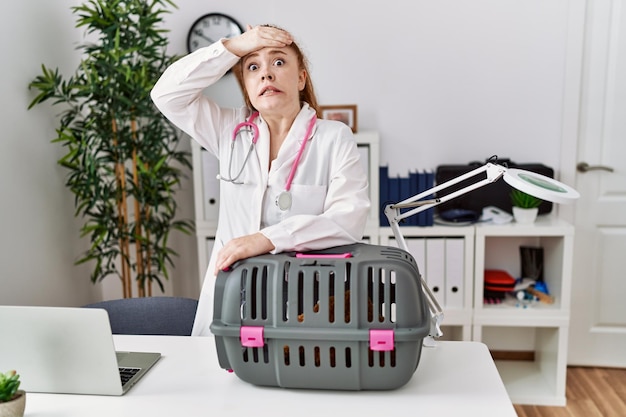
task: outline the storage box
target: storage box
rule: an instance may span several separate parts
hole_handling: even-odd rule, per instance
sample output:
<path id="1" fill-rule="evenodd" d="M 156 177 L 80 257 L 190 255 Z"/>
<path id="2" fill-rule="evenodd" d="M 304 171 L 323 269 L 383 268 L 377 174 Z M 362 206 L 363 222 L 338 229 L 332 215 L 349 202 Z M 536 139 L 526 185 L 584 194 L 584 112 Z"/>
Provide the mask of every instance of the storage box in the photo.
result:
<path id="1" fill-rule="evenodd" d="M 231 271 L 219 273 L 216 280 L 214 317 L 210 328 L 215 337 L 220 366 L 235 373 L 242 380 L 258 385 L 300 388 L 349 390 L 371 390 L 394 389 L 406 384 L 415 372 L 420 358 L 423 338 L 429 334 L 430 314 L 421 286 L 419 270 L 413 257 L 407 252 L 398 248 L 363 244 L 356 244 L 303 254 L 289 253 L 259 256 L 237 262 Z"/>
<path id="2" fill-rule="evenodd" d="M 510 195 L 512 187 L 505 181 L 497 181 L 441 204 L 436 207 L 437 214 L 454 209 L 469 210 L 479 215 L 484 207 L 493 206 L 512 214 L 512 206 Z M 472 162 L 466 165 L 441 165 L 437 167 L 435 179 L 438 185 L 463 175 L 483 165 L 487 162 Z M 499 159 L 498 163 L 507 167 L 526 170 L 546 176 L 554 179 L 554 169 L 539 163 L 516 163 L 508 159 Z M 477 178 L 469 178 L 447 188 L 445 193 L 439 193 L 437 197 L 442 197 L 477 182 Z M 538 214 L 546 214 L 551 212 L 553 203 L 544 200 L 539 207 Z"/>

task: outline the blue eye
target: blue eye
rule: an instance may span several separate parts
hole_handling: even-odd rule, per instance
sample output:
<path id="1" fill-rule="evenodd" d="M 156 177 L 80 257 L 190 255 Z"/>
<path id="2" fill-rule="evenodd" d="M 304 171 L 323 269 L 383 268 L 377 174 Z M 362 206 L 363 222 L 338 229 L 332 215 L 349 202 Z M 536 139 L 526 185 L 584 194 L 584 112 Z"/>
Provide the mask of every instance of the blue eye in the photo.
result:
<path id="1" fill-rule="evenodd" d="M 251 71 L 256 71 L 258 69 L 258 65 L 254 64 L 250 64 L 249 66 L 248 64 L 248 70 Z"/>

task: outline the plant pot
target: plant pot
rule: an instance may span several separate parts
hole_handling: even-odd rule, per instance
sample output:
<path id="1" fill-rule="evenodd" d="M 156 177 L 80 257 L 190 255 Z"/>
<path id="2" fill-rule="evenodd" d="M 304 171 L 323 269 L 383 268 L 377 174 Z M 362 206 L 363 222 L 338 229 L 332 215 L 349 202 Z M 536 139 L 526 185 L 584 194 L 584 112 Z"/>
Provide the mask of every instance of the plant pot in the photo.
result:
<path id="1" fill-rule="evenodd" d="M 513 215 L 516 222 L 520 224 L 530 224 L 534 223 L 537 217 L 538 213 L 538 208 L 524 208 L 513 206 Z"/>
<path id="2" fill-rule="evenodd" d="M 18 390 L 15 398 L 10 401 L 0 403 L 0 417 L 23 417 L 25 408 L 26 396 L 26 392 L 22 390 Z"/>

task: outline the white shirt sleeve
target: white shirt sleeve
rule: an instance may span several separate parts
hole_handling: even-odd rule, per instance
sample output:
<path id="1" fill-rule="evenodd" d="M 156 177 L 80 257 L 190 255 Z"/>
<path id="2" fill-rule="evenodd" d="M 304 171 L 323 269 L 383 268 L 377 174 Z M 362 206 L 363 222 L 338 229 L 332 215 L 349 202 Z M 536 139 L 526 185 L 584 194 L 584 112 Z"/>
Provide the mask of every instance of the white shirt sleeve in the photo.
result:
<path id="1" fill-rule="evenodd" d="M 217 81 L 240 59 L 225 48 L 220 40 L 210 46 L 200 49 L 180 59 L 168 67 L 161 76 L 151 91 L 151 98 L 159 110 L 175 125 L 201 144 L 204 148 L 217 155 L 218 139 L 225 126 L 230 126 L 235 119 L 240 116 L 241 109 L 223 109 L 203 95 L 203 90 Z"/>

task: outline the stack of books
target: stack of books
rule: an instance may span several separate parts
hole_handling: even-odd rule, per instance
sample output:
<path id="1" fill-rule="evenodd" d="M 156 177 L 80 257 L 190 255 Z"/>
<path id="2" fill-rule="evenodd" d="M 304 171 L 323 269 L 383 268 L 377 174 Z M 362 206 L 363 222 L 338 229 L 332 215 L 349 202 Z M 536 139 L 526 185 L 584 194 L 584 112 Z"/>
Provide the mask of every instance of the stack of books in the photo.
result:
<path id="1" fill-rule="evenodd" d="M 394 177 L 389 177 L 389 171 L 388 166 L 379 166 L 379 172 L 380 194 L 379 194 L 381 206 L 380 215 L 380 227 L 388 227 L 389 223 L 384 212 L 384 208 L 389 204 L 397 203 L 414 196 L 433 187 L 435 182 L 435 174 L 433 170 L 420 170 L 410 171 L 407 177 L 398 176 Z M 434 223 L 434 207 L 404 219 L 399 226 L 432 226 Z M 430 195 L 423 198 L 423 201 L 434 197 Z M 403 213 L 412 209 L 403 209 Z"/>

